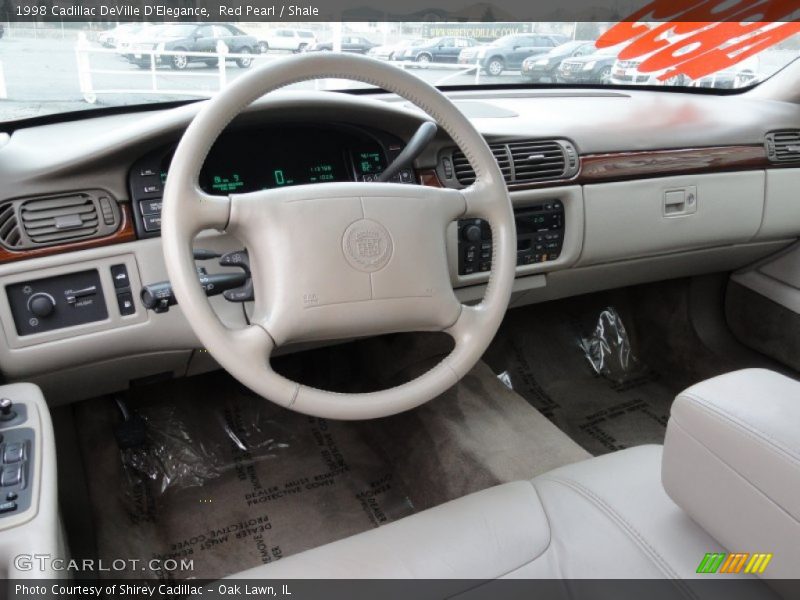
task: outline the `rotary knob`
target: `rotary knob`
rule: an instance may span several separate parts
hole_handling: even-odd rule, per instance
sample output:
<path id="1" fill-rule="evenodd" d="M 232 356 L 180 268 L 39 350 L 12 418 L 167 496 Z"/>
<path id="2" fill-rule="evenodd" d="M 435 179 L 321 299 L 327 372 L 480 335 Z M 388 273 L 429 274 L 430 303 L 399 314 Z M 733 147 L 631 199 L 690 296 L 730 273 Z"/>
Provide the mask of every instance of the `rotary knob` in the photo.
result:
<path id="1" fill-rule="evenodd" d="M 480 242 L 482 238 L 482 231 L 480 225 L 473 224 L 464 228 L 463 232 L 463 236 L 465 240 L 469 242 L 476 243 Z"/>
<path id="2" fill-rule="evenodd" d="M 56 304 L 54 299 L 50 294 L 44 293 L 35 293 L 29 299 L 27 305 L 30 313 L 39 318 L 45 318 L 49 316 L 54 312 Z"/>

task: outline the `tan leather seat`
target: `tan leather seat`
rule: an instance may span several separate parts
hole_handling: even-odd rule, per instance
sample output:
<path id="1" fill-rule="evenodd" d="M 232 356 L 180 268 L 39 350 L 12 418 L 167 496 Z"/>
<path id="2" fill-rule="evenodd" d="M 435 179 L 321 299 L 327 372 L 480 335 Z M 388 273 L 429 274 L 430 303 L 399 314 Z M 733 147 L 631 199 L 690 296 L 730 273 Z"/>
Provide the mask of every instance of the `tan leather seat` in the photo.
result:
<path id="1" fill-rule="evenodd" d="M 706 552 L 772 552 L 774 556 L 763 577 L 800 578 L 800 432 L 800 383 L 765 370 L 744 370 L 703 382 L 682 393 L 674 403 L 665 447 L 644 445 L 563 467 L 529 481 L 514 482 L 481 491 L 374 530 L 235 575 L 244 578 L 451 578 L 455 579 L 540 578 L 693 578 Z M 727 496 L 729 505 L 749 509 L 722 528 L 718 515 L 732 512 L 718 508 L 720 492 Z M 766 522 L 770 528 L 752 536 Z M 775 468 L 776 478 L 763 474 Z M 663 461 L 666 487 L 661 483 Z"/>

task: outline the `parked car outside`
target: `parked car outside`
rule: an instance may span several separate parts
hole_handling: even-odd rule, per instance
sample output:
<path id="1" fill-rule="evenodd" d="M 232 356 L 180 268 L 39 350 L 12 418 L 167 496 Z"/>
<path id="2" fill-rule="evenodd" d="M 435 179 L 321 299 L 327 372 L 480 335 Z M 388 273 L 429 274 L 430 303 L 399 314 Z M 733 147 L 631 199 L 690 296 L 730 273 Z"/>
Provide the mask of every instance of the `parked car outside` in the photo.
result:
<path id="1" fill-rule="evenodd" d="M 575 56 L 564 59 L 561 63 L 556 73 L 556 81 L 560 83 L 575 84 L 607 84 L 611 76 L 611 72 L 620 47 L 611 47 L 597 50 L 593 53 L 581 56 Z"/>
<path id="2" fill-rule="evenodd" d="M 377 45 L 365 37 L 354 35 L 344 35 L 341 39 L 341 51 L 344 52 L 359 54 L 366 54 Z M 333 51 L 333 41 L 327 42 L 317 43 L 306 48 L 306 51 Z"/>
<path id="3" fill-rule="evenodd" d="M 117 53 L 124 56 L 130 53 L 130 46 L 146 32 L 149 28 L 154 27 L 154 24 L 148 22 L 142 23 L 132 24 L 132 27 L 121 32 L 116 35 L 114 42 Z"/>
<path id="4" fill-rule="evenodd" d="M 594 53 L 596 49 L 593 41 L 575 40 L 560 45 L 546 53 L 534 55 L 525 59 L 521 67 L 521 75 L 532 82 L 551 83 L 556 81 L 558 69 L 563 61 L 568 58 L 582 56 Z"/>
<path id="5" fill-rule="evenodd" d="M 128 38 L 133 35 L 137 34 L 144 28 L 145 24 L 141 23 L 125 23 L 108 30 L 102 32 L 98 35 L 97 40 L 103 47 L 110 48 L 117 48 L 119 44 L 119 40 L 123 38 Z"/>
<path id="6" fill-rule="evenodd" d="M 798 50 L 794 48 L 783 48 L 779 46 L 753 56 L 734 66 L 736 72 L 734 78 L 733 87 L 738 89 L 754 85 L 770 77 L 787 64 L 798 57 Z"/>
<path id="7" fill-rule="evenodd" d="M 687 86 L 691 83 L 688 78 L 681 74 L 675 76 L 668 79 L 660 79 L 667 69 L 650 72 L 643 72 L 639 70 L 640 65 L 656 52 L 652 52 L 639 58 L 623 60 L 617 59 L 613 65 L 609 83 L 616 85 L 674 86 Z M 687 34 L 669 37 L 665 40 L 671 44 L 676 43 L 687 36 Z"/>
<path id="8" fill-rule="evenodd" d="M 488 44 L 463 50 L 458 57 L 458 64 L 471 65 L 478 64 L 488 75 L 499 76 L 504 70 L 519 70 L 526 57 L 545 53 L 569 40 L 565 36 L 554 34 L 511 34 L 502 37 Z"/>
<path id="9" fill-rule="evenodd" d="M 396 55 L 396 60 L 414 61 L 424 66 L 429 63 L 456 63 L 461 52 L 468 48 L 476 47 L 478 43 L 475 39 L 467 37 L 449 36 L 443 36 L 430 39 L 418 45 L 413 45 L 405 49 L 400 56 Z"/>
<path id="10" fill-rule="evenodd" d="M 257 41 L 255 37 L 246 34 L 235 26 L 229 24 L 179 23 L 158 26 L 151 28 L 137 38 L 130 48 L 130 60 L 142 68 L 149 68 L 151 64 L 151 55 L 155 51 L 157 65 L 167 65 L 176 70 L 186 69 L 191 62 L 202 62 L 209 66 L 216 66 L 218 62 L 217 57 L 195 56 L 188 54 L 176 54 L 162 55 L 157 53 L 164 51 L 193 53 L 198 52 L 216 53 L 218 41 L 222 41 L 227 45 L 229 53 L 236 55 L 254 55 L 257 51 Z M 241 56 L 233 59 L 240 68 L 249 68 L 253 60 L 251 56 Z"/>
<path id="11" fill-rule="evenodd" d="M 421 45 L 425 43 L 424 39 L 419 38 L 417 39 L 407 39 L 396 43 L 377 46 L 369 50 L 368 55 L 381 60 L 399 60 L 403 52 L 408 48 Z"/>
<path id="12" fill-rule="evenodd" d="M 269 30 L 262 36 L 258 37 L 258 41 L 257 45 L 259 53 L 265 53 L 270 50 L 289 51 L 295 53 L 300 53 L 317 43 L 316 35 L 312 30 L 283 28 Z"/>

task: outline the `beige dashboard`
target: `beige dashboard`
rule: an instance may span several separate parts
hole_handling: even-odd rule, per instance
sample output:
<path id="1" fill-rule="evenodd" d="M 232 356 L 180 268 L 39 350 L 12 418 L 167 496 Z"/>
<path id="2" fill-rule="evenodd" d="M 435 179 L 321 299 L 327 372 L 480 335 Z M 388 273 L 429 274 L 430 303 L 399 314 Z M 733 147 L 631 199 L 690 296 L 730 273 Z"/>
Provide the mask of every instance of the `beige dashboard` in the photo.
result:
<path id="1" fill-rule="evenodd" d="M 800 169 L 768 161 L 763 138 L 769 131 L 799 128 L 800 113 L 794 105 L 684 94 L 571 92 L 567 93 L 453 93 L 453 98 L 491 143 L 557 138 L 571 141 L 580 156 L 580 172 L 563 180 L 508 184 L 513 204 L 522 214 L 538 206 L 557 206 L 563 211 L 558 252 L 542 261 L 530 250 L 531 260 L 519 265 L 512 306 L 649 281 L 738 269 L 789 246 L 800 236 L 800 204 L 785 190 L 800 185 Z M 167 279 L 159 237 L 138 235 L 131 221 L 134 214 L 129 181 L 131 166 L 140 156 L 176 141 L 199 106 L 187 105 L 176 109 L 96 117 L 19 129 L 0 144 L 0 206 L 10 200 L 90 189 L 104 191 L 119 204 L 119 228 L 107 236 L 73 245 L 45 246 L 30 252 L 0 249 L 0 323 L 4 334 L 0 344 L 0 367 L 7 379 L 38 382 L 50 402 L 65 402 L 127 388 L 130 383 L 199 372 L 217 367 L 195 338 L 178 305 L 161 315 L 145 309 L 137 295 L 142 285 Z M 236 125 L 251 128 L 280 119 L 345 122 L 383 130 L 406 141 L 421 121 L 421 115 L 390 96 L 286 92 L 257 102 Z M 95 271 L 97 292 L 107 311 L 94 320 L 36 333 L 22 332 L 9 290 L 23 290 L 28 282 Z M 481 299 L 487 274 L 463 264 L 464 228 L 453 222 L 447 235 L 452 281 L 462 302 Z M 449 185 L 441 163 L 442 152 L 454 144 L 440 134 L 415 164 L 419 185 Z M 210 302 L 228 326 L 245 324 L 249 306 L 216 296 Z M 222 253 L 241 249 L 241 244 L 229 235 L 205 232 L 195 246 Z M 127 288 L 115 286 L 118 265 L 125 265 Z M 134 306 L 123 306 L 119 289 L 130 290 Z M 208 273 L 220 273 L 226 270 L 209 260 Z M 719 102 L 728 102 L 728 110 L 720 110 Z"/>

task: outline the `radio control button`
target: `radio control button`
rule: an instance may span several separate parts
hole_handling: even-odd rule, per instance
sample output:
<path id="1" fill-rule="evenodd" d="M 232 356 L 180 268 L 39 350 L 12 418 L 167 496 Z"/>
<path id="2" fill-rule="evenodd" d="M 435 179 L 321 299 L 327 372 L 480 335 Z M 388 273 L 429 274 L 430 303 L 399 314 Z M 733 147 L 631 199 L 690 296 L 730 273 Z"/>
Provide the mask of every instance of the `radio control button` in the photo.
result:
<path id="1" fill-rule="evenodd" d="M 477 247 L 474 245 L 469 245 L 465 248 L 464 255 L 464 260 L 468 262 L 472 262 L 476 259 L 477 255 Z"/>
<path id="2" fill-rule="evenodd" d="M 469 225 L 464 228 L 462 234 L 465 240 L 470 242 L 477 243 L 481 241 L 482 237 L 482 231 L 480 225 L 472 224 L 474 225 Z"/>

